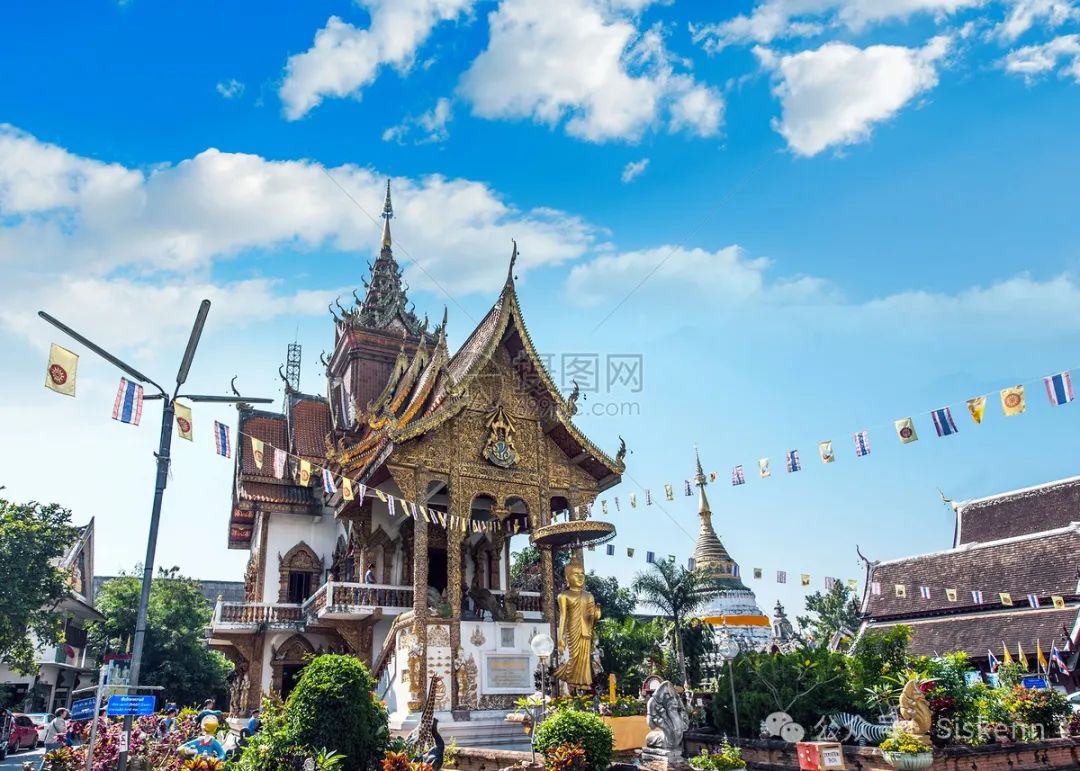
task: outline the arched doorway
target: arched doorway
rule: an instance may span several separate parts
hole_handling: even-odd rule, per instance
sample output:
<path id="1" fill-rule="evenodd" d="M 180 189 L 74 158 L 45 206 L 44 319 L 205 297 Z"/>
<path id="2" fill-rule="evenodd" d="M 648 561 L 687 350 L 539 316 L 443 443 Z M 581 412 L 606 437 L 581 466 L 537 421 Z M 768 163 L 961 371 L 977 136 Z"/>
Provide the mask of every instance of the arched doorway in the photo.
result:
<path id="1" fill-rule="evenodd" d="M 272 676 L 272 688 L 285 700 L 298 681 L 304 668 L 315 654 L 313 646 L 301 635 L 294 635 L 286 640 L 284 644 L 275 651 L 271 662 Z"/>
<path id="2" fill-rule="evenodd" d="M 279 570 L 279 595 L 278 602 L 298 604 L 302 603 L 316 591 L 321 583 L 323 567 L 322 561 L 308 545 L 302 541 L 293 547 L 280 559 Z"/>

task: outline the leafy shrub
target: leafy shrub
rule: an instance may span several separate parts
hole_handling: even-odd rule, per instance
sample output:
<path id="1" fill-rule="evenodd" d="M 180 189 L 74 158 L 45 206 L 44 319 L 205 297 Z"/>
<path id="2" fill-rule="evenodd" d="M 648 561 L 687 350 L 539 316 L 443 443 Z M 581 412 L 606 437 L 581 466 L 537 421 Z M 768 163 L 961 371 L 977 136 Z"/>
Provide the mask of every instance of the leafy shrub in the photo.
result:
<path id="1" fill-rule="evenodd" d="M 374 698 L 374 682 L 366 666 L 355 657 L 344 655 L 322 655 L 313 659 L 304 669 L 300 679 L 290 694 L 285 706 L 287 737 L 296 744 L 308 747 L 335 750 L 345 756 L 343 771 L 373 771 L 378 768 L 389 740 L 388 717 L 385 707 Z"/>
<path id="2" fill-rule="evenodd" d="M 1004 704 L 1017 723 L 1024 725 L 1024 738 L 1035 740 L 1057 736 L 1060 732 L 1062 720 L 1070 713 L 1071 709 L 1064 694 L 1056 690 L 1047 688 L 1037 689 L 1026 689 L 1020 686 L 1014 686 L 1004 698 Z"/>
<path id="3" fill-rule="evenodd" d="M 580 744 L 564 744 L 556 747 L 545 756 L 545 767 L 550 771 L 586 771 L 589 767 L 585 752 Z"/>
<path id="4" fill-rule="evenodd" d="M 274 695 L 263 699 L 260 716 L 261 724 L 260 731 L 250 738 L 238 760 L 229 767 L 238 771 L 303 771 L 307 759 L 314 760 L 316 771 L 336 771 L 342 767 L 345 757 L 331 750 L 323 749 L 316 751 L 313 747 L 297 744 L 291 736 L 285 705 Z"/>
<path id="5" fill-rule="evenodd" d="M 595 714 L 569 709 L 564 709 L 557 712 L 538 726 L 535 732 L 534 744 L 536 748 L 546 755 L 561 745 L 580 745 L 585 753 L 589 769 L 596 771 L 604 771 L 610 763 L 612 755 L 613 737 L 611 729 Z"/>
<path id="6" fill-rule="evenodd" d="M 718 747 L 706 749 L 704 747 L 698 755 L 690 758 L 689 764 L 696 771 L 729 771 L 733 769 L 742 769 L 746 767 L 746 762 L 742 757 L 740 748 L 725 742 Z"/>

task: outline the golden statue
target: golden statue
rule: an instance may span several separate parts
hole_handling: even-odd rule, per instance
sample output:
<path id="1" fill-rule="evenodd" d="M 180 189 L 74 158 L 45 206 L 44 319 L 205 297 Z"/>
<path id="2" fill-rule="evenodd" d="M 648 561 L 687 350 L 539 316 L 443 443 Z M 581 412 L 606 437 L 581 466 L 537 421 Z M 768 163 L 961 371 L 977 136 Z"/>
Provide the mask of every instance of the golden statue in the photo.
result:
<path id="1" fill-rule="evenodd" d="M 584 564 L 577 557 L 568 563 L 563 573 L 569 588 L 558 595 L 559 622 L 558 635 L 558 650 L 566 655 L 566 661 L 555 670 L 554 676 L 568 685 L 571 690 L 592 689 L 593 671 L 592 662 L 594 630 L 596 622 L 601 616 L 601 610 L 590 592 L 584 590 L 585 577 Z"/>
<path id="2" fill-rule="evenodd" d="M 930 746 L 929 732 L 931 725 L 931 711 L 924 695 L 918 686 L 917 678 L 912 677 L 905 685 L 899 698 L 899 709 L 901 720 L 897 721 L 897 727 L 912 734 L 920 744 Z"/>

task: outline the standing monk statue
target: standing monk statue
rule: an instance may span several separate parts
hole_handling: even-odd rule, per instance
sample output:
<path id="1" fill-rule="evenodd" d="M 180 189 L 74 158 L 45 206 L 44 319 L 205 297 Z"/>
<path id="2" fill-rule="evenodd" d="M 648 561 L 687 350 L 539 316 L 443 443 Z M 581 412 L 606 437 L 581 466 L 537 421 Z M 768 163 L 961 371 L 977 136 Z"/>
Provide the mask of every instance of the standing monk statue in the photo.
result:
<path id="1" fill-rule="evenodd" d="M 585 577 L 584 564 L 576 557 L 565 567 L 564 576 L 569 588 L 558 595 L 559 622 L 558 633 L 558 647 L 560 652 L 566 655 L 565 662 L 555 670 L 554 676 L 567 684 L 571 692 L 591 689 L 593 681 L 592 658 L 595 624 L 602 614 L 591 593 L 584 589 Z"/>

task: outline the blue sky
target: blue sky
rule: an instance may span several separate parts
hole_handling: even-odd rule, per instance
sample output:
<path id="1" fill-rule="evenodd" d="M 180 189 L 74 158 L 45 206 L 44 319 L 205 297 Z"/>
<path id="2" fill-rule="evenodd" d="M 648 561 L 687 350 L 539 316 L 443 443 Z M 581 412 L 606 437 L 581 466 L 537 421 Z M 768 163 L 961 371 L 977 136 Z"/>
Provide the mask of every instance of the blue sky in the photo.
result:
<path id="1" fill-rule="evenodd" d="M 695 443 L 720 480 L 709 488 L 718 531 L 743 567 L 824 576 L 859 577 L 855 543 L 874 559 L 947 547 L 953 524 L 935 489 L 966 499 L 1075 474 L 1075 404 L 1052 409 L 1036 384 L 1026 415 L 1005 419 L 996 405 L 996 389 L 1077 366 L 1080 230 L 1075 191 L 1080 171 L 1080 5 L 1066 0 L 777 0 L 716 4 L 622 0 L 416 0 L 254 5 L 101 3 L 40 4 L 7 10 L 0 34 L 0 255 L 0 335 L 9 362 L 0 389 L 2 483 L 12 497 L 58 500 L 99 525 L 98 573 L 130 567 L 141 558 L 156 436 L 152 406 L 138 430 L 108 419 L 117 373 L 84 356 L 77 400 L 64 400 L 40 387 L 44 355 L 53 334 L 32 314 L 43 307 L 166 379 L 173 369 L 199 298 L 210 296 L 215 305 L 191 385 L 222 392 L 234 374 L 249 393 L 279 395 L 276 368 L 294 334 L 305 346 L 304 388 L 320 392 L 317 356 L 333 342 L 326 302 L 359 286 L 377 241 L 381 185 L 395 178 L 395 241 L 417 308 L 436 319 L 449 304 L 451 342 L 458 345 L 497 295 L 513 238 L 520 244 L 519 291 L 533 338 L 558 364 L 566 353 L 641 355 L 642 389 L 611 388 L 591 394 L 578 424 L 612 453 L 623 435 L 630 446 L 627 481 L 608 498 L 690 476 Z M 179 445 L 166 503 L 160 561 L 206 578 L 240 578 L 245 554 L 224 549 L 231 467 L 212 455 L 206 429 L 194 445 Z M 617 545 L 637 548 L 637 558 L 595 556 L 589 566 L 629 580 L 647 549 L 687 556 L 696 528 L 693 498 L 619 513 Z M 924 412 L 952 404 L 961 433 L 938 440 Z M 803 592 L 765 581 L 752 584 L 765 608 L 780 598 L 797 610 Z M 975 427 L 962 411 L 964 398 L 991 393 L 986 423 Z M 921 440 L 899 445 L 891 421 L 915 414 Z M 874 453 L 860 460 L 850 451 L 852 431 L 870 429 Z M 816 462 L 816 442 L 834 439 L 839 460 L 827 468 Z M 737 490 L 723 483 L 735 463 L 745 464 L 751 481 Z M 223 407 L 199 411 L 197 428 L 236 415 Z M 805 471 L 784 474 L 783 452 L 799 449 Z M 773 479 L 752 478 L 759 457 L 772 458 Z"/>

